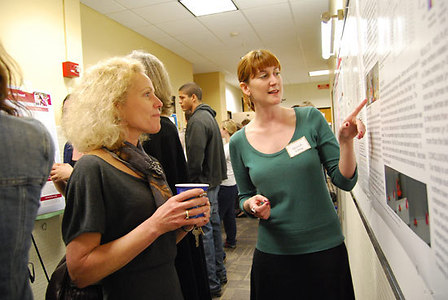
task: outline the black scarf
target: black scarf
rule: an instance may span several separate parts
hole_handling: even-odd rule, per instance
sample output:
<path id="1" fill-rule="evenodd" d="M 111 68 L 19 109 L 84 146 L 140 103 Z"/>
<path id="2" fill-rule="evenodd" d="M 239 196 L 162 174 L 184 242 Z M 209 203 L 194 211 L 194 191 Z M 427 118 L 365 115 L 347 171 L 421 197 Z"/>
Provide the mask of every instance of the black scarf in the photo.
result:
<path id="1" fill-rule="evenodd" d="M 124 164 L 132 170 L 147 180 L 149 184 L 155 200 L 156 207 L 159 207 L 167 201 L 172 195 L 172 193 L 167 183 L 163 169 L 160 163 L 154 158 L 145 153 L 139 141 L 137 147 L 130 143 L 125 141 L 123 146 L 116 150 L 110 150 L 105 148 L 112 156 Z"/>

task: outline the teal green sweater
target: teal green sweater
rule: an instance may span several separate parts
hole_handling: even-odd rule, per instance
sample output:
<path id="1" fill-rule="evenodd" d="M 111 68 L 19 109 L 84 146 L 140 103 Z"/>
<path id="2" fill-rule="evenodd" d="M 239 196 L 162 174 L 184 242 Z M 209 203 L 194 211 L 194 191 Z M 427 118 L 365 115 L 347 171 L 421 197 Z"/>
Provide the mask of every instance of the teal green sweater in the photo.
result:
<path id="1" fill-rule="evenodd" d="M 285 148 L 275 154 L 264 154 L 254 149 L 246 139 L 245 128 L 235 133 L 230 139 L 230 149 L 231 161 L 238 187 L 241 207 L 245 200 L 257 194 L 261 194 L 268 198 L 271 204 L 271 212 L 268 220 L 259 220 L 257 249 L 267 253 L 285 255 L 310 253 L 332 248 L 341 244 L 344 240 L 337 215 L 328 191 L 322 167 L 323 165 L 335 185 L 344 190 L 351 190 L 357 182 L 357 173 L 350 179 L 345 178 L 340 172 L 338 167 L 339 159 L 339 146 L 333 133 L 321 113 L 313 107 L 295 108 L 296 116 L 296 128 L 291 143 L 304 136 L 309 143 L 311 148 L 291 158 Z"/>

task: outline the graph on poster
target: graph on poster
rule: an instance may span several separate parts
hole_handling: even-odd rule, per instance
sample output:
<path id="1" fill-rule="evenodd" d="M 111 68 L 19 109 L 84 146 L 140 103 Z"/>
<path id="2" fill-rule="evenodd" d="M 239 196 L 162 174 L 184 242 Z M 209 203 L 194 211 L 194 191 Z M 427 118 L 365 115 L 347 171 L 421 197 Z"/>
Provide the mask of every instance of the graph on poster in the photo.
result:
<path id="1" fill-rule="evenodd" d="M 368 103 L 361 116 L 367 127 L 367 137 L 355 144 L 360 181 L 352 192 L 370 224 L 378 241 L 405 296 L 415 292 L 413 285 L 416 279 L 423 281 L 425 288 L 419 292 L 423 299 L 448 299 L 448 24 L 447 19 L 448 1 L 350 0 L 347 8 L 337 61 L 333 91 L 336 124 L 341 124 L 342 118 L 352 111 L 361 100 L 367 98 Z M 409 299 L 417 299 L 415 294 Z M 402 267 L 403 262 L 407 264 L 406 268 Z"/>

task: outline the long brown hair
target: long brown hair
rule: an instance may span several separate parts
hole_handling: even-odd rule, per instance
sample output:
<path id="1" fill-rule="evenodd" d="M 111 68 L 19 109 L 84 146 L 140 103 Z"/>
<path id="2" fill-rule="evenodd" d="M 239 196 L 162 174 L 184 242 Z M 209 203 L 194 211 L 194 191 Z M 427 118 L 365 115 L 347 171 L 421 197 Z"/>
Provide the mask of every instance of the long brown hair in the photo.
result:
<path id="1" fill-rule="evenodd" d="M 12 101 L 13 105 L 4 100 L 8 99 L 9 87 L 16 84 L 21 81 L 19 68 L 16 62 L 8 54 L 0 42 L 0 110 L 6 112 L 7 114 L 16 116 L 19 115 L 18 108 L 20 105 L 16 102 Z"/>

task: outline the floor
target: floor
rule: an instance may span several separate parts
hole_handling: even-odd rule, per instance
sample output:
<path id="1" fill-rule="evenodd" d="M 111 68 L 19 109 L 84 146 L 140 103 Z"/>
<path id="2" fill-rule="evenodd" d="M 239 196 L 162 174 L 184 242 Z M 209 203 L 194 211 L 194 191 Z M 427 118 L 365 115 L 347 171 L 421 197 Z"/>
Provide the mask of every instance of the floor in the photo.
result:
<path id="1" fill-rule="evenodd" d="M 227 272 L 228 283 L 221 288 L 223 292 L 221 297 L 212 299 L 231 300 L 246 300 L 250 299 L 250 272 L 253 254 L 257 237 L 257 233 L 258 219 L 245 217 L 236 219 L 237 225 L 237 247 L 233 249 L 224 248 L 226 255 L 226 259 L 225 264 Z"/>

